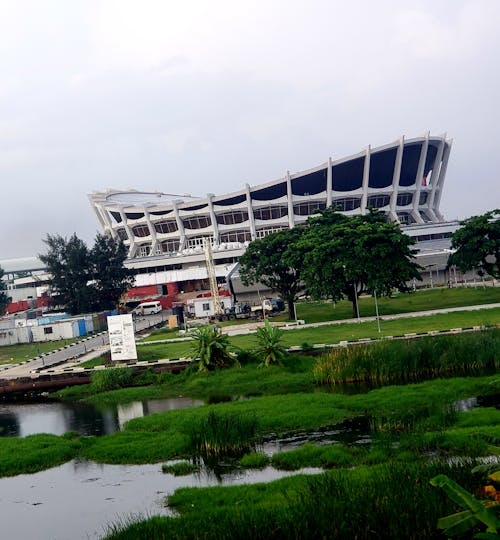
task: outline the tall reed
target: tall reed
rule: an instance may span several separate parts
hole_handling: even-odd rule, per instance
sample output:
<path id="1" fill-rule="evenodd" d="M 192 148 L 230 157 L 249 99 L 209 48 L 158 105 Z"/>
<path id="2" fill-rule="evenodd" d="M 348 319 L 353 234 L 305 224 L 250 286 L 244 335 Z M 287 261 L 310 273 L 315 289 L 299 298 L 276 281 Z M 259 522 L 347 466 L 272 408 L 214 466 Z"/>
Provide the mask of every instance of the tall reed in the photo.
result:
<path id="1" fill-rule="evenodd" d="M 320 384 L 334 384 L 350 382 L 367 382 L 378 384 L 397 382 L 410 382 L 458 374 L 473 374 L 497 370 L 500 366 L 500 329 L 492 329 L 486 331 L 455 335 L 429 337 L 407 340 L 384 341 L 364 346 L 359 345 L 335 349 L 319 357 L 314 368 L 314 380 Z"/>
<path id="2" fill-rule="evenodd" d="M 253 449 L 256 441 L 258 424 L 255 415 L 249 414 L 223 412 L 211 410 L 209 413 L 191 426 L 189 434 L 191 450 L 195 457 L 200 457 L 207 461 L 213 461 L 225 457 L 238 457 Z"/>

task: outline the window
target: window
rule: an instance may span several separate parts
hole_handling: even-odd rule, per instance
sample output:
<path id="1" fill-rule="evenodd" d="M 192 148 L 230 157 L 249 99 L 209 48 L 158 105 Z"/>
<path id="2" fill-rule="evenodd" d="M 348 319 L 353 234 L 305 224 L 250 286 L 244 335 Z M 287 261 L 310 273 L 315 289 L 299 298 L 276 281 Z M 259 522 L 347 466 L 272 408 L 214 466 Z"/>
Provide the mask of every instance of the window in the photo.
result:
<path id="1" fill-rule="evenodd" d="M 203 303 L 202 306 L 202 310 L 205 311 L 209 311 L 210 309 L 210 304 L 208 303 Z"/>
<path id="2" fill-rule="evenodd" d="M 175 220 L 167 220 L 169 221 L 164 221 L 156 223 L 154 225 L 156 232 L 161 233 L 170 233 L 175 232 L 178 230 L 177 223 Z"/>
<path id="3" fill-rule="evenodd" d="M 326 208 L 326 202 L 316 201 L 318 202 L 305 202 L 294 205 L 294 214 L 301 216 L 309 216 L 318 212 Z"/>
<path id="4" fill-rule="evenodd" d="M 144 213 L 127 213 L 125 214 L 127 219 L 135 220 L 139 219 L 144 218 Z"/>
<path id="5" fill-rule="evenodd" d="M 263 229 L 260 229 L 256 231 L 256 238 L 261 239 L 259 238 L 263 238 L 266 236 L 275 232 L 279 232 L 280 231 L 285 230 L 289 227 L 283 227 L 277 226 L 279 227 L 271 227 Z"/>
<path id="6" fill-rule="evenodd" d="M 278 219 L 282 217 L 287 216 L 288 210 L 286 206 L 274 206 L 270 207 L 264 208 L 259 208 L 254 210 L 254 216 L 256 219 L 265 220 Z"/>
<path id="7" fill-rule="evenodd" d="M 183 223 L 185 228 L 193 230 L 194 229 L 202 229 L 210 226 L 211 222 L 210 217 L 206 216 L 193 216 L 195 217 L 187 218 L 183 219 Z"/>
<path id="8" fill-rule="evenodd" d="M 242 223 L 248 220 L 248 212 L 246 211 L 234 210 L 236 211 L 231 211 L 227 212 L 217 215 L 217 223 L 224 225 L 229 225 Z"/>
<path id="9" fill-rule="evenodd" d="M 53 334 L 53 328 L 51 327 L 44 327 L 44 333 L 45 335 L 49 334 Z"/>
<path id="10" fill-rule="evenodd" d="M 127 240 L 128 238 L 126 231 L 124 228 L 121 228 L 116 231 L 118 237 L 122 240 Z"/>
<path id="11" fill-rule="evenodd" d="M 367 207 L 372 208 L 383 208 L 383 207 L 388 205 L 389 203 L 390 197 L 387 195 L 374 195 L 367 198 Z"/>
<path id="12" fill-rule="evenodd" d="M 428 194 L 427 192 L 421 192 L 420 195 L 419 200 L 419 204 L 425 204 L 427 202 Z"/>
<path id="13" fill-rule="evenodd" d="M 397 215 L 399 222 L 405 224 L 409 224 L 414 223 L 414 220 L 412 216 L 407 212 L 398 212 Z"/>
<path id="14" fill-rule="evenodd" d="M 150 245 L 143 245 L 138 247 L 137 255 L 135 256 L 140 257 L 145 257 L 149 255 L 150 253 L 151 248 Z"/>
<path id="15" fill-rule="evenodd" d="M 180 244 L 179 240 L 166 240 L 161 243 L 161 252 L 164 253 L 174 253 L 179 251 Z"/>
<path id="16" fill-rule="evenodd" d="M 206 235 L 204 236 L 197 236 L 189 238 L 186 239 L 186 247 L 188 248 L 203 247 L 205 238 L 209 240 L 212 244 L 213 242 L 213 237 L 210 235 Z"/>
<path id="17" fill-rule="evenodd" d="M 150 235 L 150 231 L 148 226 L 146 225 L 137 225 L 132 228 L 133 233 L 135 237 L 145 237 Z"/>
<path id="18" fill-rule="evenodd" d="M 237 231 L 232 231 L 221 233 L 220 238 L 220 242 L 223 243 L 237 242 L 242 243 L 251 241 L 251 235 L 250 231 L 239 230 Z"/>
<path id="19" fill-rule="evenodd" d="M 397 206 L 406 206 L 412 203 L 413 195 L 414 194 L 408 193 L 400 193 L 402 194 L 398 194 L 397 199 L 397 203 L 396 201 Z"/>
<path id="20" fill-rule="evenodd" d="M 340 211 L 348 211 L 356 209 L 360 207 L 361 200 L 358 198 L 345 198 L 341 199 L 337 199 L 332 202 L 332 207 Z"/>

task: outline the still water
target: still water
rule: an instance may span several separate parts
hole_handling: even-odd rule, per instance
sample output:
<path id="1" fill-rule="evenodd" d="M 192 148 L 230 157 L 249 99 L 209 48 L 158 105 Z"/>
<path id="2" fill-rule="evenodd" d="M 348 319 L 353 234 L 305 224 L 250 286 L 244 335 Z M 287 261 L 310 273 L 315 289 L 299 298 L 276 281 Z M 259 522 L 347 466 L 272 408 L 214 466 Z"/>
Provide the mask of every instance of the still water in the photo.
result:
<path id="1" fill-rule="evenodd" d="M 205 401 L 182 397 L 142 401 L 137 401 L 112 407 L 100 408 L 87 404 L 45 401 L 20 403 L 10 403 L 0 402 L 0 436 L 12 436 L 23 437 L 37 433 L 45 433 L 61 435 L 69 431 L 75 431 L 82 435 L 106 435 L 122 429 L 125 422 L 131 419 L 165 411 L 195 407 L 203 405 Z"/>
<path id="2" fill-rule="evenodd" d="M 278 471 L 271 467 L 258 471 L 238 471 L 226 474 L 220 479 L 205 471 L 182 477 L 161 473 L 161 464 L 147 465 L 106 465 L 74 460 L 61 466 L 34 474 L 0 479 L 0 522 L 2 526 L 2 537 L 11 540 L 77 540 L 101 538 L 105 534 L 107 526 L 130 517 L 170 514 L 164 503 L 166 497 L 179 487 L 193 487 L 266 482 L 299 473 L 315 473 L 321 471 L 312 468 L 294 472 Z"/>

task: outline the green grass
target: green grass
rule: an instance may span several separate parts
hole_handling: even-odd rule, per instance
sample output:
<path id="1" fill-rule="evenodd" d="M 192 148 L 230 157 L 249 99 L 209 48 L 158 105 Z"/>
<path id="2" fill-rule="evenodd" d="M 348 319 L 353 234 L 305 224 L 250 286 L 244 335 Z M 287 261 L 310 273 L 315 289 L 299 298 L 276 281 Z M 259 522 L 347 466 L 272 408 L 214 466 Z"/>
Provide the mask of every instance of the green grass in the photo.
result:
<path id="1" fill-rule="evenodd" d="M 75 338 L 71 339 L 61 340 L 56 341 L 20 344 L 5 346 L 0 346 L 0 364 L 10 364 L 19 363 L 36 357 L 43 353 L 47 353 L 79 340 L 81 338 Z"/>
<path id="2" fill-rule="evenodd" d="M 119 540 L 142 538 L 162 538 L 177 539 L 198 538 L 223 540 L 235 538 L 278 539 L 298 538 L 305 539 L 328 538 L 361 540 L 379 538 L 390 540 L 408 539 L 413 540 L 443 538 L 436 526 L 438 518 L 455 510 L 453 503 L 438 490 L 432 487 L 429 482 L 435 475 L 444 472 L 467 489 L 472 491 L 477 485 L 466 466 L 458 466 L 452 469 L 442 464 L 406 463 L 393 463 L 376 466 L 334 470 L 320 475 L 291 477 L 265 484 L 202 488 L 180 488 L 168 499 L 169 505 L 181 513 L 178 518 L 154 517 L 139 523 L 123 522 L 110 527 L 108 539 Z"/>
<path id="3" fill-rule="evenodd" d="M 472 288 L 458 287 L 460 288 L 440 288 L 421 290 L 411 293 L 400 293 L 391 298 L 379 298 L 378 303 L 380 316 L 402 313 L 485 304 L 500 302 L 500 287 Z M 352 318 L 352 306 L 350 302 L 344 300 L 335 304 L 328 302 L 302 302 L 297 304 L 297 317 L 309 323 Z M 362 296 L 359 300 L 360 317 L 376 316 L 374 298 Z"/>
<path id="4" fill-rule="evenodd" d="M 23 473 L 25 474 L 37 472 L 63 463 L 75 457 L 82 447 L 82 439 L 64 436 L 60 437 L 53 435 L 45 434 L 29 435 L 24 438 L 18 438 L 2 437 L 0 440 L 0 477 L 11 476 Z"/>
<path id="5" fill-rule="evenodd" d="M 395 381 L 413 381 L 455 374 L 466 374 L 494 372 L 500 368 L 500 329 L 495 328 L 487 331 L 462 334 L 430 337 L 409 340 L 378 342 L 366 347 L 356 346 L 331 350 L 318 358 L 314 370 L 316 380 L 321 384 L 330 384 L 350 382 L 368 382 L 375 383 Z"/>
<path id="6" fill-rule="evenodd" d="M 175 476 L 184 476 L 192 474 L 200 471 L 200 466 L 187 461 L 183 461 L 168 465 L 166 464 L 162 465 L 162 472 L 166 474 L 172 474 Z"/>
<path id="7" fill-rule="evenodd" d="M 381 322 L 381 333 L 379 333 L 376 321 L 369 322 L 337 324 L 311 328 L 294 329 L 284 332 L 283 343 L 287 346 L 300 346 L 305 343 L 313 344 L 320 343 L 331 344 L 346 340 L 351 340 L 365 338 L 374 338 L 435 330 L 444 330 L 460 327 L 477 326 L 500 323 L 500 308 L 493 308 L 476 311 L 452 313 L 385 321 Z M 191 347 L 190 342 L 176 342 L 172 343 L 152 344 L 138 348 L 139 360 L 150 361 L 157 359 L 189 357 L 191 353 Z M 232 336 L 230 340 L 232 347 L 246 349 L 257 349 L 257 339 L 255 334 Z"/>
<path id="8" fill-rule="evenodd" d="M 321 393 L 294 394 L 269 396 L 248 400 L 225 403 L 192 409 L 175 411 L 134 419 L 127 423 L 125 431 L 96 439 L 94 444 L 83 451 L 86 458 L 102 462 L 115 463 L 140 463 L 153 462 L 191 455 L 190 436 L 191 430 L 203 420 L 211 409 L 221 415 L 230 414 L 253 416 L 259 420 L 255 436 L 259 438 L 273 434 L 282 434 L 305 430 L 315 430 L 335 425 L 343 420 L 365 414 L 368 410 L 373 418 L 390 419 L 393 424 L 400 423 L 410 417 L 428 422 L 445 405 L 466 397 L 485 394 L 493 388 L 492 384 L 499 379 L 495 376 L 490 377 L 441 379 L 413 385 L 385 387 L 360 395 L 348 395 Z"/>

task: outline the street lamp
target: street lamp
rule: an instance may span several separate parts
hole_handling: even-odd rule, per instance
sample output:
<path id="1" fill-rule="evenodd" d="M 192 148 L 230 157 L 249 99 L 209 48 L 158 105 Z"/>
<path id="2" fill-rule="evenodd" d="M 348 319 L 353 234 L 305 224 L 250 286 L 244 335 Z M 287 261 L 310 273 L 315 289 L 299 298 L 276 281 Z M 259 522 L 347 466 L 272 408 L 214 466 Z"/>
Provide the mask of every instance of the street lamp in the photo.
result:
<path id="1" fill-rule="evenodd" d="M 374 289 L 374 294 L 376 313 L 376 317 L 378 329 L 378 333 L 381 333 L 380 321 L 379 314 L 377 296 L 376 289 Z"/>

